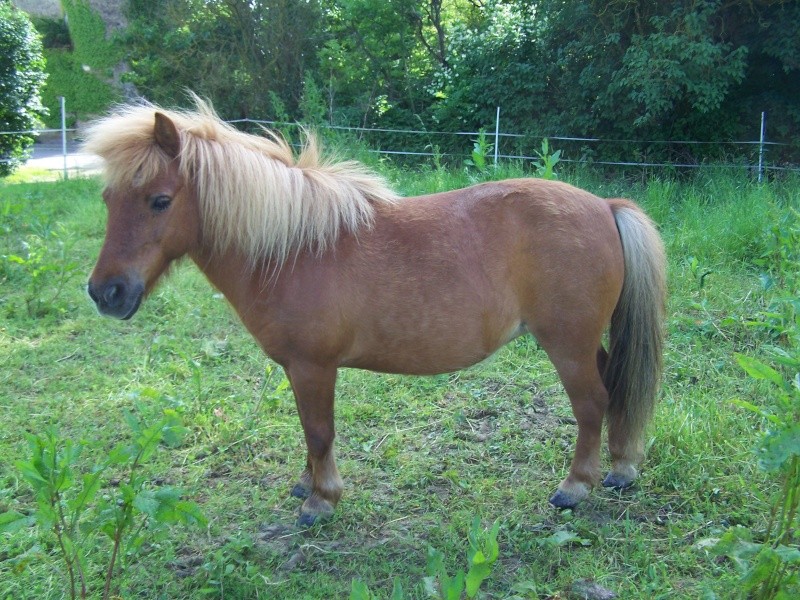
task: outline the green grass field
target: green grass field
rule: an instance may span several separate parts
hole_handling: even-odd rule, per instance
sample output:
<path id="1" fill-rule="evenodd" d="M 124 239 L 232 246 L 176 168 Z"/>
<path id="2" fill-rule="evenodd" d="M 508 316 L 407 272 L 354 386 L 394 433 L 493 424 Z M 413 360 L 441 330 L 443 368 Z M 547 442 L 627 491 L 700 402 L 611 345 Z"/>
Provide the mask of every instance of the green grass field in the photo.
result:
<path id="1" fill-rule="evenodd" d="M 131 440 L 126 411 L 154 424 L 167 410 L 177 412 L 189 432 L 179 445 L 162 444 L 142 468 L 149 487 L 175 486 L 202 508 L 206 525 L 144 528 L 141 543 L 125 547 L 112 587 L 120 598 L 348 598 L 354 578 L 366 583 L 376 597 L 389 598 L 396 578 L 409 598 L 425 598 L 426 553 L 429 546 L 443 552 L 448 571 L 466 568 L 467 532 L 476 515 L 487 530 L 498 519 L 500 555 L 480 594 L 487 598 L 577 598 L 576 583 L 591 581 L 623 598 L 737 598 L 740 576 L 733 562 L 711 556 L 697 544 L 738 524 L 757 532 L 765 527 L 775 483 L 758 470 L 752 448 L 764 429 L 764 420 L 732 403 L 737 398 L 761 406 L 769 388 L 746 376 L 733 359 L 734 351 L 764 358 L 764 347 L 781 344 L 781 336 L 750 324 L 770 303 L 755 261 L 766 251 L 769 228 L 800 202 L 800 181 L 794 179 L 761 185 L 721 172 L 705 172 L 689 182 L 655 178 L 646 185 L 576 173 L 564 178 L 603 196 L 628 196 L 643 205 L 661 226 L 669 257 L 668 337 L 662 398 L 649 433 L 648 456 L 636 485 L 623 493 L 599 489 L 575 511 L 556 512 L 546 501 L 567 470 L 576 433 L 567 398 L 550 363 L 532 338 L 519 338 L 484 363 L 460 373 L 434 377 L 408 377 L 342 370 L 337 387 L 337 454 L 346 490 L 334 519 L 304 531 L 293 526 L 300 503 L 287 493 L 306 460 L 303 436 L 282 371 L 265 358 L 223 300 L 190 263 L 180 264 L 130 322 L 100 318 L 85 293 L 85 284 L 102 242 L 105 218 L 98 179 L 0 185 L 0 512 L 34 513 L 38 502 L 14 462 L 30 458 L 25 432 L 40 434 L 54 426 L 60 437 L 85 443 L 76 471 L 87 473 L 116 445 Z M 54 533 L 30 526 L 0 535 L 0 599 L 38 599 L 70 597 Z M 388 167 L 386 171 L 402 193 L 413 194 L 467 185 L 464 173 L 429 169 L 415 172 Z M 111 544 L 103 533 L 86 528 L 78 533 L 85 546 L 89 597 L 100 597 Z M 97 497 L 113 497 L 124 475 L 111 469 Z M 509 167 L 503 177 L 520 173 Z"/>

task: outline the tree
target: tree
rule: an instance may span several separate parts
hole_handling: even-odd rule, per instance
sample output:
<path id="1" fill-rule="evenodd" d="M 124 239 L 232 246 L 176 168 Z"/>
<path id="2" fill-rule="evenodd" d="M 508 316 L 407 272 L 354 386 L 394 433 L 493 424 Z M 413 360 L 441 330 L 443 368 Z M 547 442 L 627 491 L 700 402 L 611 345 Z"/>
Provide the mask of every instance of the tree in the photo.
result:
<path id="1" fill-rule="evenodd" d="M 438 99 L 433 111 L 444 128 L 457 119 L 463 127 L 477 128 L 492 122 L 495 106 L 502 106 L 504 129 L 541 136 L 568 135 L 617 140 L 698 140 L 710 144 L 685 146 L 618 142 L 592 147 L 607 158 L 661 158 L 695 161 L 725 157 L 732 147 L 714 143 L 756 137 L 760 111 L 771 111 L 770 140 L 798 145 L 796 132 L 800 122 L 800 4 L 795 0 L 683 0 L 676 2 L 648 0 L 488 0 L 481 6 L 485 18 L 468 24 L 451 23 L 447 64 L 437 73 Z M 575 157 L 582 150 L 577 144 L 571 153 Z"/>
<path id="2" fill-rule="evenodd" d="M 189 89 L 212 100 L 219 113 L 227 118 L 276 116 L 268 98 L 278 97 L 293 114 L 303 94 L 305 73 L 315 69 L 319 14 L 317 1 L 293 0 L 152 0 L 130 0 L 128 9 L 129 25 L 126 42 L 131 70 L 130 78 L 140 93 L 151 100 L 165 104 L 182 104 L 186 100 L 184 90 Z"/>
<path id="3" fill-rule="evenodd" d="M 41 41 L 29 19 L 24 13 L 11 5 L 10 0 L 0 0 L 0 131 L 7 132 L 0 136 L 0 176 L 9 175 L 26 157 L 26 152 L 36 137 L 30 132 L 45 112 L 39 95 L 46 77 Z"/>

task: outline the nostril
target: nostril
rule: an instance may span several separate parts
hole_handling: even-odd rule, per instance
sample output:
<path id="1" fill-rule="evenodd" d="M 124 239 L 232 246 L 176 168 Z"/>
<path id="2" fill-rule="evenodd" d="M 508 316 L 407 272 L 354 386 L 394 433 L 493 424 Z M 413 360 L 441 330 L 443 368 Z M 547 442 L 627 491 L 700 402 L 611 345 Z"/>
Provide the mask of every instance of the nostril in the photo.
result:
<path id="1" fill-rule="evenodd" d="M 114 283 L 106 286 L 105 290 L 103 292 L 103 299 L 107 306 L 112 307 L 116 307 L 123 301 L 125 294 L 125 289 L 123 284 L 119 283 Z"/>

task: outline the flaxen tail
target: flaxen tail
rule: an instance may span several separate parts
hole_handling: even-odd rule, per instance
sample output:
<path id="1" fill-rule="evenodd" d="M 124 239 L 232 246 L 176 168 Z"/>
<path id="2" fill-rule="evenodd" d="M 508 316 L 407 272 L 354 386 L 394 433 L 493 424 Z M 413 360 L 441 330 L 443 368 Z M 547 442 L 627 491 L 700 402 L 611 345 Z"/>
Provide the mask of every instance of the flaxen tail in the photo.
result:
<path id="1" fill-rule="evenodd" d="M 608 358 L 603 379 L 610 396 L 607 418 L 611 432 L 621 432 L 627 441 L 625 455 L 640 460 L 643 453 L 643 432 L 653 413 L 660 385 L 662 369 L 663 325 L 665 313 L 666 281 L 665 253 L 662 241 L 653 223 L 646 214 L 633 203 L 625 200 L 613 199 L 609 203 L 613 211 L 623 248 L 625 273 L 622 293 L 611 320 Z"/>

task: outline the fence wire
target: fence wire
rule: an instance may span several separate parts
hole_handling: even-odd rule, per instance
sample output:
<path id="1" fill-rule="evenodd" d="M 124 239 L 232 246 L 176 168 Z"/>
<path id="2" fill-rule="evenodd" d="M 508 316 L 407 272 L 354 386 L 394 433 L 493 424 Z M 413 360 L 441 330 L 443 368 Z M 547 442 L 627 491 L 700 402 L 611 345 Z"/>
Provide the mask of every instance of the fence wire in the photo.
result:
<path id="1" fill-rule="evenodd" d="M 369 152 L 398 157 L 403 156 L 421 158 L 445 157 L 452 158 L 469 158 L 471 143 L 482 135 L 492 147 L 492 141 L 497 140 L 498 144 L 497 152 L 486 158 L 520 161 L 538 161 L 541 156 L 520 151 L 516 153 L 498 152 L 503 141 L 545 140 L 567 144 L 637 144 L 645 148 L 649 145 L 709 146 L 746 148 L 750 146 L 762 152 L 789 144 L 766 141 L 728 141 L 714 142 L 691 140 L 650 140 L 616 139 L 564 135 L 521 134 L 496 131 L 430 131 L 422 130 L 326 125 L 310 127 L 301 123 L 254 119 L 237 119 L 226 122 L 247 130 L 252 127 L 316 129 L 353 133 L 363 138 L 375 134 L 420 137 L 422 149 L 418 149 L 382 147 L 371 148 Z M 79 164 L 67 167 L 67 158 L 76 154 L 79 150 L 77 142 L 73 138 L 66 144 L 67 135 L 74 138 L 79 133 L 75 128 L 20 131 L 0 131 L 0 135 L 32 135 L 38 139 L 29 150 L 34 160 L 42 156 L 63 158 L 63 166 L 53 167 L 48 170 L 79 171 L 85 169 Z M 757 164 L 728 162 L 681 162 L 634 160 L 604 160 L 602 156 L 590 158 L 567 158 L 562 156 L 559 162 L 595 166 L 678 169 L 717 168 L 755 170 L 759 168 Z M 440 152 L 432 140 L 436 138 L 466 138 L 464 151 Z M 792 165 L 762 164 L 762 171 L 785 172 L 800 172 L 800 166 Z M 61 139 L 45 137 L 41 142 L 38 138 L 43 134 L 60 134 Z M 0 162 L 10 162 L 9 158 L 0 156 Z"/>

